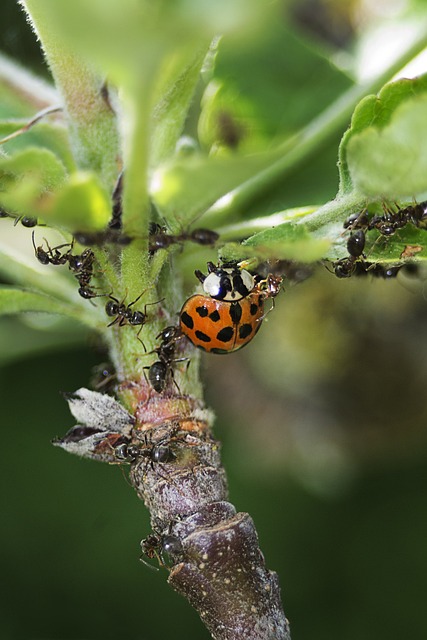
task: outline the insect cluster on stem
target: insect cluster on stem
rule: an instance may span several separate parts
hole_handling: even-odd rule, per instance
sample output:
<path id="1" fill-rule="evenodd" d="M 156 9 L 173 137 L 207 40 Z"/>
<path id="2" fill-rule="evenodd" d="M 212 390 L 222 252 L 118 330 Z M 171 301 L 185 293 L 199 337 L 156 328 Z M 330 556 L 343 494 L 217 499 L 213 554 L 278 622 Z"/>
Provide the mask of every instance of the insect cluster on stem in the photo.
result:
<path id="1" fill-rule="evenodd" d="M 375 215 L 371 217 L 366 210 L 351 215 L 343 224 L 345 230 L 351 231 L 347 243 L 347 250 L 349 255 L 334 262 L 333 269 L 336 276 L 340 278 L 347 278 L 354 275 L 359 276 L 368 274 L 373 276 L 387 279 L 395 277 L 402 268 L 415 268 L 414 264 L 407 265 L 405 264 L 385 266 L 378 263 L 368 261 L 364 252 L 368 232 L 375 230 L 383 237 L 389 237 L 408 225 L 412 225 L 423 230 L 427 229 L 427 201 L 416 203 L 402 208 L 398 206 L 397 211 L 385 206 L 383 215 Z M 410 258 L 421 249 L 414 247 L 402 252 L 401 259 Z"/>

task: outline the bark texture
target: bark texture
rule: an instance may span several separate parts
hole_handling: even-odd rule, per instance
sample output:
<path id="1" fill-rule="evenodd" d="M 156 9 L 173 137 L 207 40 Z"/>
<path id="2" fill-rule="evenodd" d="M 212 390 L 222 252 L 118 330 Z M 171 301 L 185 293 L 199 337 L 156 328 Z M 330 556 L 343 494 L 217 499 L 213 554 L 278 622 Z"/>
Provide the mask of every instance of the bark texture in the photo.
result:
<path id="1" fill-rule="evenodd" d="M 156 557 L 169 571 L 168 583 L 186 598 L 197 611 L 215 640 L 290 640 L 289 626 L 283 612 L 277 575 L 266 568 L 253 521 L 247 513 L 238 513 L 228 500 L 227 481 L 220 457 L 220 444 L 211 436 L 212 415 L 199 401 L 189 396 L 156 394 L 144 383 L 124 383 L 117 392 L 132 409 L 128 414 L 122 406 L 109 396 L 82 389 L 67 397 L 71 411 L 81 423 L 69 431 L 64 438 L 54 443 L 71 452 L 112 463 L 130 463 L 130 482 L 150 511 L 153 531 L 141 544 L 143 552 L 150 557 Z"/>

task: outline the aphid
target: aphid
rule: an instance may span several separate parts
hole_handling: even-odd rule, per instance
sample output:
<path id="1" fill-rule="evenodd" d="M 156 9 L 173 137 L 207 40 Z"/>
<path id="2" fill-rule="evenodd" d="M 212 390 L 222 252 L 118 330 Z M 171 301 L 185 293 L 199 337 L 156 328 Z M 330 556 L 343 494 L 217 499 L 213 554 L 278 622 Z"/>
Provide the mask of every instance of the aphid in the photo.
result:
<path id="1" fill-rule="evenodd" d="M 239 269 L 236 265 L 219 268 L 208 262 L 208 277 L 196 271 L 196 275 L 202 281 L 205 292 L 210 295 L 196 294 L 187 299 L 180 312 L 180 328 L 182 333 L 197 347 L 205 351 L 220 354 L 230 353 L 241 348 L 250 342 L 258 331 L 265 316 L 264 309 L 264 299 L 273 298 L 279 293 L 282 278 L 270 275 L 264 280 L 257 283 L 254 277 L 247 271 Z"/>

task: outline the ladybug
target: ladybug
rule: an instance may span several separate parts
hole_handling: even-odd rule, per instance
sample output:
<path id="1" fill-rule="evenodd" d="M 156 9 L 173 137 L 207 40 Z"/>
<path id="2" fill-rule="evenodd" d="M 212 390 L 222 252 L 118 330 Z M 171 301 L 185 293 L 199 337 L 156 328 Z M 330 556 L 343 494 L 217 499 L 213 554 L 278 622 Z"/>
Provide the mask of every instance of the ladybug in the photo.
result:
<path id="1" fill-rule="evenodd" d="M 209 276 L 196 272 L 196 276 L 202 281 L 206 295 L 196 294 L 187 299 L 180 312 L 180 328 L 182 333 L 197 347 L 205 351 L 218 354 L 230 353 L 241 348 L 250 342 L 259 330 L 264 316 L 264 299 L 276 296 L 280 289 L 281 278 L 270 276 L 265 280 L 257 283 L 252 275 L 235 264 L 216 268 L 212 263 L 208 263 Z"/>

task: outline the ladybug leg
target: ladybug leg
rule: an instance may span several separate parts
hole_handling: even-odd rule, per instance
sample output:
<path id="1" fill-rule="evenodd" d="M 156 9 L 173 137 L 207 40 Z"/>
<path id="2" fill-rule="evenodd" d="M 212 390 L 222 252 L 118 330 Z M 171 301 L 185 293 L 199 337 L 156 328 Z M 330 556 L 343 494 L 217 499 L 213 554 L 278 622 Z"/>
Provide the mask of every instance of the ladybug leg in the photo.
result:
<path id="1" fill-rule="evenodd" d="M 199 270 L 195 270 L 195 275 L 202 284 L 205 280 L 207 276 L 206 276 Z"/>
<path id="2" fill-rule="evenodd" d="M 273 298 L 271 298 L 271 305 L 269 309 L 263 313 L 263 315 L 259 318 L 257 320 L 258 323 L 261 323 L 266 317 L 275 307 L 275 299 Z"/>

